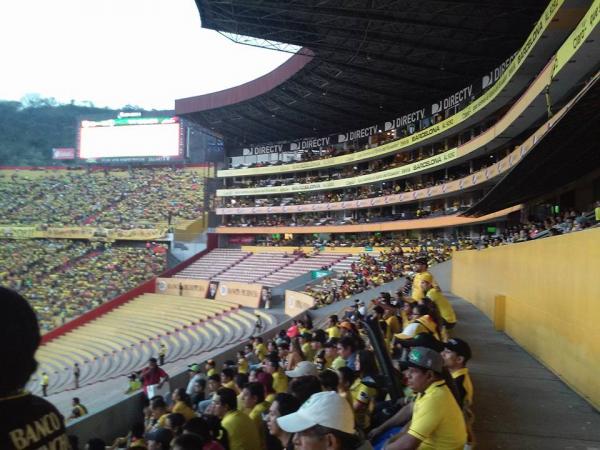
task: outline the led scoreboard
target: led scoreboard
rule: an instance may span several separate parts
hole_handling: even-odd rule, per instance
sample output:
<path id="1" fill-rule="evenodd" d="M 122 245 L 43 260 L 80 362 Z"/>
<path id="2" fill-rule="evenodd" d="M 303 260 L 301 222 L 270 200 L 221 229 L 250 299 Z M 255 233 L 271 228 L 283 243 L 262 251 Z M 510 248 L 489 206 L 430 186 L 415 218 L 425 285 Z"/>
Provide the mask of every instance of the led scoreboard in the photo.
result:
<path id="1" fill-rule="evenodd" d="M 183 130 L 178 117 L 125 117 L 98 121 L 84 120 L 80 121 L 78 153 L 79 158 L 88 160 L 117 161 L 137 160 L 160 161 L 178 160 L 183 158 L 184 142 Z"/>

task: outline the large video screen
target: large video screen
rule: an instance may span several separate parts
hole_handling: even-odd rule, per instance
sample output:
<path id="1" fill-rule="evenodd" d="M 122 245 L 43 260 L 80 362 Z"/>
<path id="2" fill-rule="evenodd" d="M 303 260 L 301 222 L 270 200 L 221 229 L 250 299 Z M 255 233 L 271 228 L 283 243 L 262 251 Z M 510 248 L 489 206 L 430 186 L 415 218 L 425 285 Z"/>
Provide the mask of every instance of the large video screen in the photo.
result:
<path id="1" fill-rule="evenodd" d="M 82 121 L 80 126 L 79 145 L 79 157 L 85 159 L 114 158 L 170 157 L 175 158 L 181 155 L 181 135 L 179 119 L 175 117 L 161 118 L 152 118 L 140 117 L 138 118 L 114 119 L 99 121 Z"/>

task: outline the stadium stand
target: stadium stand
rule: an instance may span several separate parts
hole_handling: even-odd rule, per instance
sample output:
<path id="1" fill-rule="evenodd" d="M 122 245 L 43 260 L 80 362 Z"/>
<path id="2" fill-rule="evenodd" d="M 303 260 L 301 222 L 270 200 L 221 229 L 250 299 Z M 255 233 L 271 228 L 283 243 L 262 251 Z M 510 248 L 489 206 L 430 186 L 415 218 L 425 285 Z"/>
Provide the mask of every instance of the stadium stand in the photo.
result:
<path id="1" fill-rule="evenodd" d="M 183 278 L 183 277 L 202 279 L 209 279 L 223 272 L 248 257 L 249 253 L 233 249 L 215 249 L 209 253 L 193 263 L 182 271 L 173 276 Z"/>
<path id="2" fill-rule="evenodd" d="M 208 448 L 213 450 L 370 449 L 574 448 L 573 443 L 593 449 L 600 440 L 598 416 L 554 378 L 492 330 L 503 331 L 598 407 L 597 332 L 590 326 L 597 311 L 593 278 L 598 265 L 597 237 L 600 215 L 597 141 L 581 118 L 597 121 L 598 38 L 599 2 L 542 2 L 529 6 L 466 3 L 437 11 L 449 24 L 431 26 L 440 16 L 411 5 L 429 20 L 411 22 L 411 27 L 442 28 L 449 35 L 431 33 L 446 50 L 440 52 L 425 38 L 407 53 L 393 28 L 394 44 L 377 57 L 375 44 L 386 38 L 386 25 L 409 20 L 349 6 L 335 9 L 232 1 L 226 5 L 198 0 L 203 26 L 221 31 L 265 36 L 264 9 L 296 20 L 276 22 L 280 38 L 316 46 L 302 49 L 287 63 L 255 84 L 177 103 L 178 113 L 226 135 L 229 150 L 253 157 L 284 145 L 302 147 L 307 141 L 290 139 L 318 131 L 340 140 L 336 146 L 325 141 L 287 161 L 255 158 L 248 164 L 231 161 L 231 168 L 220 171 L 218 244 L 223 245 L 165 272 L 163 276 L 277 286 L 316 269 L 327 273 L 298 291 L 287 291 L 281 309 L 290 315 L 282 325 L 272 312 L 246 311 L 236 304 L 180 295 L 148 293 L 125 302 L 39 348 L 40 367 L 27 386 L 32 392 L 64 397 L 75 382 L 88 386 L 141 371 L 145 388 L 94 417 L 85 417 L 70 428 L 84 436 L 116 439 L 115 446 L 145 445 L 167 449 Z M 127 194 L 111 203 L 105 180 L 92 183 L 93 194 L 105 198 L 84 214 L 44 206 L 28 208 L 39 199 L 60 203 L 60 198 L 44 192 L 57 180 L 30 183 L 31 197 L 25 186 L 0 185 L 0 193 L 17 196 L 17 204 L 8 204 L 12 222 L 22 224 L 57 213 L 56 223 L 142 228 L 164 223 L 167 212 L 190 221 L 204 212 L 197 199 L 204 194 L 199 176 L 170 169 L 113 176 Z M 0 274 L 36 300 L 36 290 L 51 287 L 77 297 L 83 288 L 61 286 L 85 271 L 108 271 L 109 292 L 100 291 L 94 305 L 118 292 L 113 273 L 123 266 L 136 285 L 159 270 L 152 247 L 87 248 L 75 243 L 44 243 L 59 256 L 56 264 L 28 241 L 22 249 L 32 253 L 31 259 L 16 258 L 15 268 L 0 266 Z M 411 90 L 395 81 L 417 88 L 413 114 L 405 111 L 403 126 L 361 126 L 381 122 L 388 94 L 392 103 Z M 511 56 L 494 73 L 438 102 L 437 95 L 466 76 L 466 68 L 488 67 L 498 52 Z M 539 20 L 517 52 L 496 26 L 518 29 L 534 11 Z M 45 271 L 32 281 L 19 279 L 40 261 L 60 276 L 43 286 Z M 561 129 L 575 130 L 581 139 L 569 149 L 555 145 Z M 447 291 L 459 289 L 492 320 L 476 315 Z M 348 19 L 346 35 L 342 26 L 313 27 L 314 18 Z M 457 20 L 463 16 L 486 32 L 487 39 Z M 116 424 L 112 418 L 124 410 L 133 422 Z M 155 365 L 157 357 L 177 371 L 176 376 Z M 146 395 L 149 382 L 168 393 Z M 503 426 L 515 422 L 511 414 L 523 420 L 516 432 Z M 454 49 L 452 35 L 473 44 Z M 58 312 L 51 309 L 41 320 L 44 328 Z M 299 120 L 308 105 L 312 127 Z M 358 51 L 355 45 L 361 23 L 366 26 Z M 534 170 L 541 157 L 550 175 Z M 86 189 L 76 175 L 66 175 L 69 182 Z M 436 102 L 422 110 L 415 109 L 420 100 Z M 163 183 L 176 187 L 167 197 L 162 191 Z M 242 241 L 271 248 L 251 247 L 236 248 Z M 550 397 L 559 399 L 550 408 L 544 401 Z M 353 131 L 332 134 L 342 125 Z M 141 431 L 126 434 L 130 425 Z M 74 378 L 74 364 L 82 371 Z"/>
<path id="3" fill-rule="evenodd" d="M 106 169 L 93 171 L 79 170 L 0 170 L 0 208 L 4 213 L 0 219 L 0 225 L 39 225 L 62 226 L 85 225 L 124 229 L 152 228 L 159 224 L 166 225 L 170 216 L 175 220 L 195 220 L 203 213 L 205 168 L 163 168 Z"/>
<path id="4" fill-rule="evenodd" d="M 73 387 L 74 383 L 72 368 L 76 362 L 82 370 L 78 385 L 92 384 L 140 371 L 150 357 L 158 356 L 160 343 L 168 348 L 166 359 L 171 362 L 198 354 L 203 351 L 222 347 L 230 343 L 245 339 L 253 333 L 256 319 L 254 315 L 241 309 L 235 304 L 215 300 L 202 301 L 197 298 L 152 294 L 145 294 L 124 304 L 99 318 L 41 346 L 37 354 L 40 366 L 29 387 L 34 392 L 40 391 L 39 380 L 43 372 L 51 374 L 52 382 L 47 393 L 54 394 Z M 275 319 L 262 312 L 265 321 L 270 327 Z"/>
<path id="5" fill-rule="evenodd" d="M 42 331 L 46 332 L 66 322 L 135 287 L 166 269 L 165 245 L 155 244 L 148 248 L 144 246 L 136 247 L 68 240 L 35 240 L 3 240 L 0 249 L 0 283 L 23 293 L 32 304 L 38 315 Z"/>

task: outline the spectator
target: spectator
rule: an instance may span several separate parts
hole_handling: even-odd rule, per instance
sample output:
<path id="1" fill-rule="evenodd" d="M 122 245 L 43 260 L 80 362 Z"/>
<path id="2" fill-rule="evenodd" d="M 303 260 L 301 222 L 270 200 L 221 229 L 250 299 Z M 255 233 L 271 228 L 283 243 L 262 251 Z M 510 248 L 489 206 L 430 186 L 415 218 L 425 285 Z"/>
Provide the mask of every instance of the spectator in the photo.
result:
<path id="1" fill-rule="evenodd" d="M 357 448 L 360 444 L 360 440 L 354 433 L 354 417 L 351 409 L 346 401 L 336 393 L 330 392 L 321 392 L 315 394 L 294 413 L 283 416 L 276 419 L 278 426 L 283 430 L 289 433 L 294 433 L 293 442 L 296 448 L 304 450 L 322 449 L 333 450 L 341 450 Z"/>
<path id="2" fill-rule="evenodd" d="M 329 339 L 338 338 L 342 337 L 341 336 L 341 332 L 338 326 L 338 316 L 336 315 L 331 315 L 328 319 L 326 331 L 328 335 Z"/>
<path id="3" fill-rule="evenodd" d="M 207 386 L 208 391 L 208 395 L 207 399 L 199 402 L 197 408 L 196 408 L 199 413 L 203 414 L 212 402 L 212 400 L 217 391 L 221 388 L 221 378 L 219 374 L 214 373 L 208 377 Z"/>
<path id="4" fill-rule="evenodd" d="M 201 380 L 205 380 L 205 375 L 201 373 L 200 365 L 196 364 L 192 364 L 188 366 L 188 374 L 190 378 L 186 388 L 186 393 L 191 396 L 194 392 L 194 387 L 197 381 Z"/>
<path id="5" fill-rule="evenodd" d="M 408 386 L 418 394 L 414 403 L 411 422 L 407 433 L 398 435 L 390 439 L 389 443 L 385 446 L 386 450 L 393 450 L 409 448 L 414 449 L 422 445 L 431 448 L 463 448 L 467 440 L 467 435 L 464 417 L 456 400 L 443 378 L 443 360 L 439 353 L 424 347 L 416 347 L 410 350 L 407 361 L 407 374 Z"/>
<path id="6" fill-rule="evenodd" d="M 228 447 L 227 441 L 228 443 L 227 433 L 221 426 L 220 420 L 214 416 L 207 415 L 203 417 L 197 417 L 192 419 L 183 426 L 184 434 L 193 434 L 202 438 L 203 442 L 203 447 L 196 447 L 196 449 L 201 448 L 201 450 L 225 450 L 225 447 Z"/>
<path id="7" fill-rule="evenodd" d="M 370 428 L 370 418 L 373 413 L 375 406 L 375 398 L 377 394 L 376 383 L 375 379 L 377 370 L 374 354 L 368 350 L 361 350 L 357 352 L 356 365 L 356 371 L 357 377 L 350 388 L 353 409 L 355 414 L 356 424 L 359 429 L 366 430 Z"/>
<path id="8" fill-rule="evenodd" d="M 291 342 L 290 351 L 287 356 L 286 365 L 286 369 L 289 371 L 294 370 L 300 362 L 305 360 L 305 356 L 303 352 L 298 338 L 294 338 Z"/>
<path id="9" fill-rule="evenodd" d="M 44 399 L 34 396 L 23 389 L 25 385 L 37 366 L 34 356 L 40 342 L 40 333 L 36 317 L 31 307 L 22 296 L 11 290 L 0 287 L 0 302 L 2 306 L 2 313 L 0 317 L 0 361 L 7 362 L 0 373 L 0 439 L 0 448 L 5 449 L 34 450 L 46 445 L 58 448 L 69 448 L 69 440 L 66 434 L 63 418 L 56 408 Z M 35 424 L 45 417 L 51 419 L 55 425 L 51 431 L 37 439 L 29 439 L 27 429 L 35 429 Z"/>
<path id="10" fill-rule="evenodd" d="M 353 370 L 356 370 L 357 344 L 356 339 L 352 336 L 344 336 L 337 345 L 337 350 L 340 357 L 344 359 L 346 366 Z"/>
<path id="11" fill-rule="evenodd" d="M 210 359 L 208 360 L 207 360 L 205 364 L 206 372 L 206 377 L 210 377 L 215 374 L 218 374 L 218 371 L 216 369 L 216 363 L 214 360 Z"/>
<path id="12" fill-rule="evenodd" d="M 421 280 L 421 289 L 425 296 L 434 302 L 438 309 L 442 318 L 444 327 L 449 330 L 455 327 L 457 321 L 455 312 L 451 304 L 438 287 L 434 287 L 430 281 L 426 280 Z"/>
<path id="13" fill-rule="evenodd" d="M 264 448 L 265 439 L 263 421 L 263 415 L 269 408 L 270 404 L 265 401 L 265 390 L 263 385 L 258 382 L 248 383 L 243 389 L 242 394 L 242 402 L 245 410 L 250 411 L 248 415 L 255 425 L 261 442 L 261 448 Z"/>
<path id="14" fill-rule="evenodd" d="M 203 450 L 205 447 L 205 441 L 199 436 L 195 434 L 188 434 L 190 433 L 177 436 L 171 443 L 170 450 Z"/>
<path id="15" fill-rule="evenodd" d="M 244 351 L 239 351 L 237 355 L 237 369 L 238 373 L 243 374 L 248 374 L 249 372 L 249 363 L 245 356 L 245 355 Z"/>
<path id="16" fill-rule="evenodd" d="M 80 403 L 80 399 L 78 397 L 74 397 L 72 400 L 72 409 L 71 414 L 67 419 L 67 420 L 71 420 L 76 419 L 88 414 L 88 410 L 87 409 L 84 405 Z"/>
<path id="17" fill-rule="evenodd" d="M 182 434 L 183 430 L 183 427 L 186 422 L 185 418 L 182 414 L 178 413 L 169 413 L 166 418 L 166 428 L 172 432 L 174 436 L 178 436 Z"/>
<path id="18" fill-rule="evenodd" d="M 166 418 L 169 413 L 167 405 L 163 397 L 159 396 L 151 399 L 150 402 L 150 416 L 146 427 L 147 431 L 153 430 L 166 427 Z"/>
<path id="19" fill-rule="evenodd" d="M 289 433 L 283 430 L 278 424 L 277 419 L 282 416 L 285 416 L 297 411 L 300 407 L 300 403 L 295 397 L 290 394 L 284 393 L 279 393 L 275 398 L 269 409 L 267 420 L 267 428 L 269 432 L 269 436 L 276 439 L 267 438 L 267 446 L 268 450 L 293 450 L 294 446 L 292 442 L 293 433 Z"/>
<path id="20" fill-rule="evenodd" d="M 221 373 L 221 383 L 222 387 L 234 390 L 236 392 L 236 396 L 240 394 L 240 388 L 236 385 L 235 380 L 235 370 L 231 368 L 227 367 L 227 368 L 223 369 Z"/>
<path id="21" fill-rule="evenodd" d="M 196 416 L 192 404 L 190 396 L 186 393 L 184 388 L 178 388 L 173 392 L 172 399 L 174 403 L 171 411 L 174 413 L 179 413 L 184 417 L 186 421 Z"/>
<path id="22" fill-rule="evenodd" d="M 192 408 L 195 410 L 197 410 L 199 403 L 206 399 L 205 388 L 206 390 L 206 380 L 202 379 L 198 379 L 194 384 L 193 392 L 191 396 L 190 396 Z"/>
<path id="23" fill-rule="evenodd" d="M 130 394 L 142 388 L 142 384 L 138 377 L 136 373 L 132 373 L 128 378 L 129 381 L 128 388 L 125 392 L 125 394 Z"/>
<path id="24" fill-rule="evenodd" d="M 220 388 L 217 392 L 213 400 L 214 413 L 221 419 L 221 425 L 227 432 L 229 444 L 229 450 L 260 450 L 260 440 L 258 432 L 255 425 L 249 417 L 244 413 L 237 410 L 236 392 L 231 389 L 225 388 Z"/>
<path id="25" fill-rule="evenodd" d="M 415 274 L 412 285 L 412 292 L 411 296 L 414 301 L 420 301 L 425 295 L 422 288 L 421 282 L 426 281 L 432 285 L 435 285 L 434 279 L 431 273 L 427 271 L 428 263 L 426 258 L 419 258 L 415 263 L 414 268 Z"/>
<path id="26" fill-rule="evenodd" d="M 43 395 L 46 398 L 48 394 L 49 378 L 48 374 L 46 372 L 42 372 L 40 384 L 42 389 Z"/>
<path id="27" fill-rule="evenodd" d="M 453 338 L 448 340 L 444 345 L 445 349 L 441 352 L 444 362 L 444 366 L 448 369 L 454 380 L 459 393 L 460 403 L 463 407 L 467 406 L 471 407 L 473 404 L 473 399 L 474 391 L 472 382 L 466 364 L 471 358 L 471 349 L 467 342 L 458 338 Z"/>
<path id="28" fill-rule="evenodd" d="M 304 377 L 294 378 L 289 385 L 289 392 L 297 398 L 300 402 L 302 404 L 310 398 L 314 394 L 322 391 L 321 384 L 317 376 L 302 376 Z"/>
<path id="29" fill-rule="evenodd" d="M 142 370 L 140 378 L 142 379 L 144 393 L 148 396 L 148 388 L 151 386 L 155 387 L 159 390 L 162 388 L 165 382 L 168 382 L 169 378 L 168 374 L 164 370 L 158 366 L 156 358 L 150 358 L 148 362 L 148 366 Z"/>
<path id="30" fill-rule="evenodd" d="M 279 363 L 279 359 L 276 357 L 271 357 L 266 361 L 265 365 L 264 370 L 273 377 L 273 388 L 276 393 L 286 392 L 288 387 L 288 380 L 280 367 Z"/>
<path id="31" fill-rule="evenodd" d="M 147 443 L 147 450 L 170 450 L 170 444 L 174 437 L 173 431 L 165 428 L 159 428 L 155 430 L 150 432 L 145 435 L 145 439 Z M 104 447 L 101 448 L 104 450 Z"/>
<path id="32" fill-rule="evenodd" d="M 323 391 L 329 391 L 338 392 L 339 378 L 338 373 L 330 369 L 326 369 L 321 371 L 318 375 L 319 380 L 321 384 Z"/>
<path id="33" fill-rule="evenodd" d="M 73 378 L 74 376 L 75 389 L 78 389 L 79 387 L 79 381 L 81 373 L 81 371 L 78 363 L 75 363 L 73 369 Z"/>
<path id="34" fill-rule="evenodd" d="M 146 449 L 147 445 L 144 439 L 144 433 L 145 431 L 143 423 L 139 422 L 134 424 L 131 428 L 127 436 L 123 437 L 116 438 L 113 444 L 110 448 L 110 450 L 116 450 L 117 448 L 140 449 Z"/>

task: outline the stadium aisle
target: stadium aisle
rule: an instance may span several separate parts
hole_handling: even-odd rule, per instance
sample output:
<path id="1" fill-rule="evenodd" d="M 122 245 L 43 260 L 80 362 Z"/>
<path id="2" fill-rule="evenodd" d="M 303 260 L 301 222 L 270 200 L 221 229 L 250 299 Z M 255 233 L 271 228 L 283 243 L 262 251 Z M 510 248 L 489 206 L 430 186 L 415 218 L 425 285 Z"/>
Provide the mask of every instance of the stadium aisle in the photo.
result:
<path id="1" fill-rule="evenodd" d="M 600 417 L 593 408 L 552 373 L 528 354 L 504 333 L 494 331 L 491 321 L 479 310 L 460 298 L 448 295 L 460 320 L 453 334 L 469 342 L 473 351 L 473 359 L 468 363 L 475 389 L 474 407 L 477 448 L 488 449 L 553 450 L 584 450 L 600 449 Z"/>

